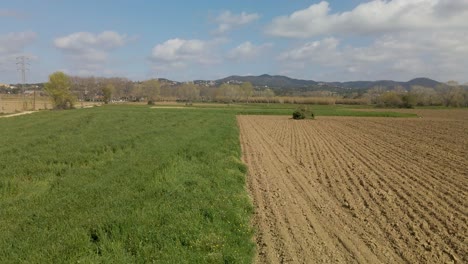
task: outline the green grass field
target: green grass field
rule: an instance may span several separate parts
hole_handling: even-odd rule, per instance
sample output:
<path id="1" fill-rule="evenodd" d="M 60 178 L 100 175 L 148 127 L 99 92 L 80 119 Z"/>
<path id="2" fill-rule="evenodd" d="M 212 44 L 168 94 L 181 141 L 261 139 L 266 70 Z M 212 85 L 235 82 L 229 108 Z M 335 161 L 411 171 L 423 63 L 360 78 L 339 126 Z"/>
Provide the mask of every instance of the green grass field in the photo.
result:
<path id="1" fill-rule="evenodd" d="M 66 111 L 47 111 L 24 116 L 0 119 L 0 262 L 5 263 L 136 263 L 251 263 L 254 252 L 253 231 L 249 224 L 252 208 L 245 186 L 246 168 L 240 160 L 239 134 L 235 114 L 291 114 L 296 105 L 205 105 L 183 109 L 152 109 L 146 106 L 112 106 Z M 386 116 L 406 116 L 397 113 L 354 111 L 356 107 L 312 106 L 317 115 Z"/>
<path id="2" fill-rule="evenodd" d="M 348 105 L 308 105 L 316 116 L 345 116 L 368 117 L 417 117 L 417 114 L 393 112 L 387 109 L 377 109 L 372 106 L 354 105 L 356 106 Z M 250 115 L 292 115 L 292 112 L 300 105 L 296 104 L 230 104 L 232 105 L 224 104 L 211 104 L 208 103 L 204 104 L 195 104 L 187 108 L 206 109 L 230 112 L 235 114 Z M 169 105 L 163 105 L 159 107 L 172 107 Z M 180 103 L 178 105 L 184 108 L 184 104 Z"/>
<path id="3" fill-rule="evenodd" d="M 142 263 L 146 262 L 169 263 L 251 263 L 254 249 L 249 221 L 252 209 L 245 187 L 245 168 L 240 159 L 240 150 L 235 116 L 216 111 L 156 110 L 145 107 L 112 106 L 99 108 L 46 112 L 0 120 L 0 263 L 73 263 Z"/>

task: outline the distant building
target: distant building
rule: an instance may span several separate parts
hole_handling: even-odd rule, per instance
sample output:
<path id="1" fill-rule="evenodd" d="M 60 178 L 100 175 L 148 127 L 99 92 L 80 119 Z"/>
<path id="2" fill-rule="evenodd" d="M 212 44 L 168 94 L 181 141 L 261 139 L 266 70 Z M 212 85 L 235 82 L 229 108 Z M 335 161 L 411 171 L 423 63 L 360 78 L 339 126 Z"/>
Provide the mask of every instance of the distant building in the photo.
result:
<path id="1" fill-rule="evenodd" d="M 8 84 L 6 84 L 0 83 L 0 87 L 9 88 L 15 88 L 13 87 L 12 87 Z"/>
<path id="2" fill-rule="evenodd" d="M 230 84 L 236 84 L 240 85 L 243 84 L 243 81 L 235 80 L 228 80 L 227 83 Z"/>
<path id="3" fill-rule="evenodd" d="M 216 82 L 211 80 L 195 80 L 194 83 L 200 86 L 210 87 L 211 86 L 216 86 Z"/>

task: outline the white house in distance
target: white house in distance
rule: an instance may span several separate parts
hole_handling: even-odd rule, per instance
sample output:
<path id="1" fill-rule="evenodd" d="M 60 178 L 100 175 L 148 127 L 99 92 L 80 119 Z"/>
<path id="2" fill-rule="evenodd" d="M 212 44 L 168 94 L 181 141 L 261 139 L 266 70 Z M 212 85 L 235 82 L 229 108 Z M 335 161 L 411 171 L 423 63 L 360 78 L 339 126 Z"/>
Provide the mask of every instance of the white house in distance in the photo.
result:
<path id="1" fill-rule="evenodd" d="M 0 83 L 0 87 L 10 88 L 14 88 L 12 87 L 8 84 Z"/>

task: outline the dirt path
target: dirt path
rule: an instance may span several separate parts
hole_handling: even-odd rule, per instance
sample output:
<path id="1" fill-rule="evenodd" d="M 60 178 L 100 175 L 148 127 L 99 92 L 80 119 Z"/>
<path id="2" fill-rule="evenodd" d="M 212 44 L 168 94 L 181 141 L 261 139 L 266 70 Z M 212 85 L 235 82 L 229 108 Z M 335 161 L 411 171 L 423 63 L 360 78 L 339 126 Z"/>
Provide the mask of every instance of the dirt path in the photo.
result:
<path id="1" fill-rule="evenodd" d="M 5 118 L 19 116 L 23 115 L 30 114 L 37 112 L 38 111 L 25 111 L 27 112 L 23 112 L 12 114 L 0 116 L 0 118 Z"/>
<path id="2" fill-rule="evenodd" d="M 256 208 L 254 223 L 258 231 L 256 237 L 258 247 L 257 263 L 468 263 L 467 238 L 468 152 L 468 121 L 438 118 L 416 119 L 350 118 L 331 117 L 305 121 L 296 121 L 283 117 L 261 116 L 239 116 L 243 157 L 249 168 L 248 186 Z"/>

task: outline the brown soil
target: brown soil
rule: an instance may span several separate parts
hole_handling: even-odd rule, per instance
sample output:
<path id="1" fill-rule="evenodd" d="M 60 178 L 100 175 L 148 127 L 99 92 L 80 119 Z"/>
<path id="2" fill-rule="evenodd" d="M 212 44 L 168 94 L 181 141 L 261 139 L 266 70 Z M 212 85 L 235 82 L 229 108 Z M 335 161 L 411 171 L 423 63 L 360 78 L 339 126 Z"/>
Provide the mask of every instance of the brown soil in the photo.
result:
<path id="1" fill-rule="evenodd" d="M 467 223 L 468 163 L 468 121 L 463 118 L 428 117 L 411 119 L 331 117 L 314 120 L 296 121 L 286 117 L 264 116 L 238 116 L 244 160 L 249 167 L 248 186 L 256 208 L 253 223 L 256 228 L 257 263 L 468 263 Z"/>

